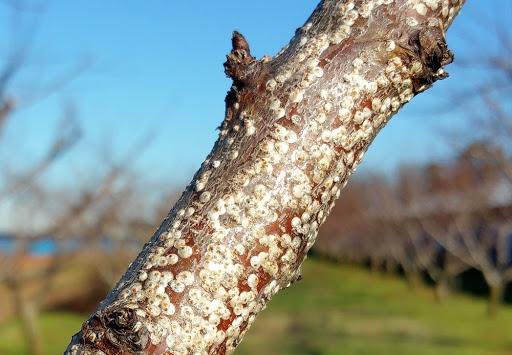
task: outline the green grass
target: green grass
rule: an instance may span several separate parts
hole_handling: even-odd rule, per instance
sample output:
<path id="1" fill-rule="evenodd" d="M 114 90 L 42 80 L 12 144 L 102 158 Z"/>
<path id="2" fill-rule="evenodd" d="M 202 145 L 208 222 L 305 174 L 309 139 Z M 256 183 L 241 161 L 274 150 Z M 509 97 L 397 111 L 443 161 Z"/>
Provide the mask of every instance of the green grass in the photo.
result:
<path id="1" fill-rule="evenodd" d="M 81 323 L 85 320 L 86 315 L 67 313 L 43 313 L 39 319 L 39 324 L 43 341 L 44 355 L 62 354 L 70 341 L 72 335 L 80 329 Z M 5 355 L 23 355 L 30 354 L 24 340 L 19 320 L 10 320 L 0 324 L 0 354 Z"/>
<path id="2" fill-rule="evenodd" d="M 473 355 L 512 353 L 512 309 L 504 306 L 496 320 L 486 317 L 486 301 L 458 295 L 451 298 L 442 304 L 435 302 L 431 290 L 426 289 L 413 294 L 403 280 L 372 275 L 365 270 L 332 264 L 316 260 L 307 260 L 303 272 L 304 279 L 276 296 L 258 318 L 237 350 L 237 354 L 341 354 L 439 354 Z"/>
<path id="3" fill-rule="evenodd" d="M 303 275 L 304 279 L 278 294 L 258 318 L 235 354 L 302 354 L 306 355 L 325 354 L 428 354 L 483 355 L 512 353 L 512 308 L 504 306 L 496 319 L 486 318 L 486 301 L 458 295 L 441 304 L 436 303 L 428 289 L 413 294 L 402 280 L 371 275 L 365 270 L 310 259 L 305 263 Z M 71 337 L 79 328 L 86 316 L 58 313 L 46 313 L 39 319 L 45 341 L 45 354 L 57 354 L 62 353 Z M 0 323 L 0 354 L 27 354 L 19 328 L 19 324 L 15 321 Z"/>

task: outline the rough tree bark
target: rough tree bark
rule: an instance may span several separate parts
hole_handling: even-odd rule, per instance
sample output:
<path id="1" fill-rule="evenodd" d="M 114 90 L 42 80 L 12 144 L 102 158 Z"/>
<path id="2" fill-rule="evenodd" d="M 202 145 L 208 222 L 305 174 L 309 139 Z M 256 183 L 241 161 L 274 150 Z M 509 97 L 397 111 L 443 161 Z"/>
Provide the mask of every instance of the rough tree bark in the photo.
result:
<path id="1" fill-rule="evenodd" d="M 74 336 L 65 354 L 224 354 L 233 352 L 254 319 L 274 294 L 300 278 L 300 267 L 322 224 L 347 180 L 360 162 L 369 145 L 391 116 L 416 95 L 448 75 L 442 68 L 454 58 L 445 43 L 445 33 L 465 0 L 391 0 L 343 1 L 325 0 L 320 3 L 304 26 L 299 28 L 289 44 L 274 57 L 253 58 L 245 37 L 235 31 L 232 51 L 228 54 L 224 69 L 234 82 L 226 98 L 226 113 L 217 142 L 176 205 L 112 291 Z"/>

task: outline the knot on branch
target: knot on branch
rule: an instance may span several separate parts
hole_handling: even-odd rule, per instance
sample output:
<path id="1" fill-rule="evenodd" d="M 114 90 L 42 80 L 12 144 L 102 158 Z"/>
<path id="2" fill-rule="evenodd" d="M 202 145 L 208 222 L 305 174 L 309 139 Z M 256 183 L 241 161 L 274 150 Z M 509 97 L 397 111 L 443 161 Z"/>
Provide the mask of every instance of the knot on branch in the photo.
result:
<path id="1" fill-rule="evenodd" d="M 409 35 L 407 43 L 403 47 L 409 54 L 412 58 L 413 62 L 419 60 L 422 69 L 420 71 L 413 73 L 412 78 L 413 86 L 415 93 L 419 93 L 431 87 L 434 82 L 449 77 L 448 73 L 444 71 L 443 66 L 451 63 L 454 58 L 453 54 L 447 47 L 446 41 L 442 29 L 435 27 L 427 27 L 429 28 L 414 31 Z"/>
<path id="2" fill-rule="evenodd" d="M 248 75 L 248 65 L 256 59 L 250 55 L 250 48 L 248 43 L 243 35 L 234 30 L 232 40 L 232 50 L 227 56 L 227 60 L 224 64 L 225 72 L 228 76 L 232 78 L 236 86 L 242 86 Z"/>
<path id="3" fill-rule="evenodd" d="M 141 353 L 148 348 L 149 333 L 147 328 L 142 325 L 143 323 L 139 318 L 135 310 L 118 304 L 112 306 L 97 312 L 90 321 L 86 322 L 82 328 L 83 338 L 84 342 L 93 345 L 107 354 L 125 354 L 123 353 L 137 354 Z"/>

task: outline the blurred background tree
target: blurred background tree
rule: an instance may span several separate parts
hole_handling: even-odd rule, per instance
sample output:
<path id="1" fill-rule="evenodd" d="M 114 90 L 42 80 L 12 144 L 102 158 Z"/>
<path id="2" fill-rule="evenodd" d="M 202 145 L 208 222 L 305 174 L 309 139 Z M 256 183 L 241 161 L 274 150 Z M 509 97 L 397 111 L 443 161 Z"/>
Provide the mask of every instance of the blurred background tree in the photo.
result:
<path id="1" fill-rule="evenodd" d="M 133 144 L 133 149 L 126 159 L 114 158 L 107 141 L 103 145 L 103 151 L 97 151 L 97 158 L 86 166 L 81 164 L 79 155 L 75 166 L 65 166 L 64 179 L 53 182 L 51 174 L 62 156 L 74 156 L 73 148 L 82 137 L 80 118 L 73 103 L 62 104 L 62 116 L 54 128 L 55 133 L 44 146 L 39 146 L 36 152 L 25 152 L 24 137 L 36 133 L 37 127 L 28 121 L 22 132 L 11 136 L 9 129 L 12 121 L 17 119 L 17 110 L 21 111 L 50 95 L 55 95 L 71 81 L 76 79 L 86 68 L 82 63 L 48 82 L 36 82 L 28 95 L 14 93 L 17 79 L 29 65 L 33 65 L 31 41 L 38 29 L 33 27 L 27 35 L 27 29 L 20 19 L 38 10 L 37 3 L 14 2 L 2 2 L 1 6 L 9 7 L 12 21 L 12 47 L 6 48 L 2 55 L 0 74 L 0 205 L 3 229 L 0 238 L 0 297 L 2 301 L 1 319 L 12 316 L 19 318 L 29 353 L 37 355 L 44 353 L 37 319 L 42 308 L 69 307 L 78 311 L 90 308 L 104 296 L 139 249 L 142 242 L 167 212 L 160 199 L 167 202 L 172 199 L 173 192 L 167 187 L 159 185 L 159 199 L 152 198 L 146 191 L 155 188 L 143 182 L 138 173 L 131 169 L 130 163 L 143 152 L 143 146 L 150 144 L 151 136 L 147 134 Z M 83 280 L 62 285 L 62 273 L 78 259 L 87 263 L 85 271 L 89 286 L 79 287 Z M 34 121 L 45 120 L 45 117 L 33 117 Z M 42 64 L 39 70 L 45 71 Z"/>
<path id="2" fill-rule="evenodd" d="M 483 277 L 487 286 L 489 316 L 496 316 L 512 278 L 512 152 L 510 144 L 512 137 L 512 106 L 509 99 L 512 93 L 512 37 L 509 30 L 495 23 L 487 23 L 482 19 L 475 19 L 475 29 L 468 31 L 468 37 L 473 32 L 483 32 L 485 36 L 474 39 L 483 42 L 460 54 L 455 64 L 467 71 L 467 81 L 439 98 L 448 113 L 456 117 L 457 111 L 466 117 L 469 123 L 463 131 L 457 124 L 450 129 L 445 128 L 441 133 L 458 154 L 450 160 L 432 162 L 424 166 L 403 165 L 395 179 L 388 184 L 383 176 L 367 177 L 347 188 L 341 198 L 358 199 L 349 213 L 344 205 L 332 212 L 340 217 L 328 220 L 315 247 L 320 252 L 360 255 L 359 260 L 364 263 L 368 260 L 373 270 L 389 265 L 391 258 L 415 290 L 419 279 L 426 277 L 436 285 L 435 290 L 439 299 L 443 299 L 449 285 L 455 286 L 454 280 L 463 273 L 478 270 L 474 278 Z M 359 216 L 359 228 L 346 230 L 347 226 L 337 225 L 338 220 L 354 220 L 354 215 Z M 501 45 L 496 49 L 479 38 L 497 38 Z M 345 238 L 361 239 L 365 241 L 347 243 Z M 333 249 L 333 239 L 341 245 Z"/>

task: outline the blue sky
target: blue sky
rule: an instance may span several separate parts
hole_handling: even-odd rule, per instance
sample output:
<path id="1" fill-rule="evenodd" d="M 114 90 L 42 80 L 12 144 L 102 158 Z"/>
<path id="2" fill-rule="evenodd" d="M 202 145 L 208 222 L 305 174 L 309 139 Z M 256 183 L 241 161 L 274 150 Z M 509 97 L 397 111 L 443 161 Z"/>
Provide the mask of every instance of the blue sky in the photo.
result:
<path id="1" fill-rule="evenodd" d="M 13 11 L 0 0 L 0 65 L 12 48 L 20 47 L 26 58 L 21 70 L 11 83 L 8 92 L 20 101 L 20 108 L 12 118 L 1 138 L 0 159 L 12 169 L 19 169 L 37 158 L 51 139 L 61 117 L 63 106 L 72 103 L 83 132 L 83 139 L 46 175 L 51 181 L 65 184 L 78 176 L 87 179 L 87 173 L 100 171 L 109 159 L 123 158 L 146 137 L 151 137 L 133 165 L 147 179 L 164 181 L 181 186 L 186 185 L 211 148 L 217 136 L 216 128 L 223 119 L 225 95 L 230 86 L 222 65 L 230 48 L 231 33 L 235 29 L 244 34 L 251 46 L 252 54 L 258 57 L 275 54 L 293 35 L 296 28 L 302 25 L 316 5 L 318 0 L 198 1 L 192 3 L 183 1 L 89 0 L 49 0 L 33 2 L 26 1 L 23 11 Z M 421 164 L 433 159 L 447 159 L 456 151 L 446 133 L 456 129 L 467 134 L 464 113 L 438 114 L 447 105 L 443 99 L 457 85 L 470 85 L 468 69 L 456 64 L 447 67 L 452 76 L 416 98 L 401 111 L 379 135 L 364 160 L 359 172 L 382 171 L 391 174 L 401 164 Z M 487 29 L 492 32 L 493 26 L 505 28 L 512 14 L 512 0 L 477 1 L 469 0 L 449 32 L 448 41 L 458 60 L 467 61 L 480 52 L 474 43 Z M 66 83 L 48 94 L 47 87 L 62 79 Z M 486 39 L 488 47 L 499 52 L 499 43 Z M 485 72 L 479 72 L 475 78 L 485 78 Z M 35 94 L 40 99 L 32 101 Z"/>

